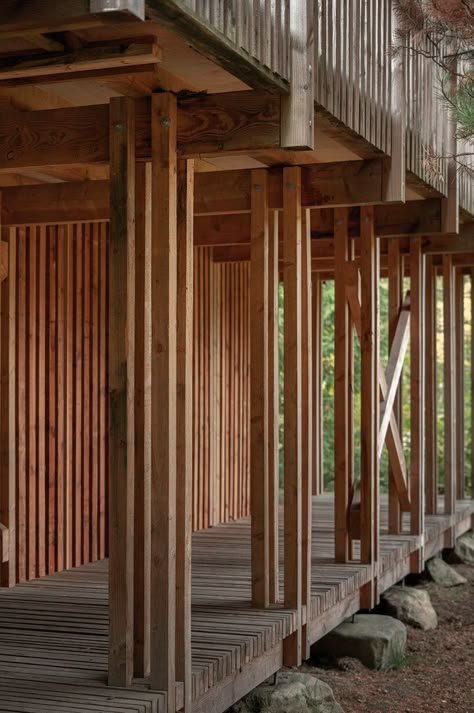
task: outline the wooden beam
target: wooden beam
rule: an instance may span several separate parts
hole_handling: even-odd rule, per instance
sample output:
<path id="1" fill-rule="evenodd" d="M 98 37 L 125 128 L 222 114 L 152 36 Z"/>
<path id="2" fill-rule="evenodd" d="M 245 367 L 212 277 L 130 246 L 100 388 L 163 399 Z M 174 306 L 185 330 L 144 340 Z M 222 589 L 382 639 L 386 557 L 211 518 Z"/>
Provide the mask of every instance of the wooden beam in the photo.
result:
<path id="1" fill-rule="evenodd" d="M 436 272 L 433 262 L 433 256 L 427 254 L 425 270 L 425 314 L 424 318 L 425 328 L 425 492 L 426 514 L 437 514 L 438 508 L 438 487 L 437 422 L 437 307 Z"/>
<path id="2" fill-rule="evenodd" d="M 73 77 L 77 79 L 81 74 L 102 73 L 108 70 L 130 71 L 137 66 L 149 68 L 161 60 L 161 51 L 155 43 L 131 43 L 127 46 L 113 47 L 100 47 L 84 48 L 69 54 L 56 54 L 47 57 L 35 55 L 30 58 L 23 56 L 15 62 L 3 62 L 0 58 L 0 85 L 16 85 L 33 81 L 48 82 L 60 79 L 67 80 Z"/>
<path id="3" fill-rule="evenodd" d="M 302 643 L 301 637 L 302 575 L 302 469 L 301 456 L 302 383 L 301 374 L 302 365 L 301 332 L 302 315 L 301 306 L 301 218 L 301 169 L 294 167 L 284 169 L 284 203 L 283 220 L 284 242 L 284 389 L 284 601 L 285 607 L 296 610 L 297 620 L 296 631 L 284 641 L 284 660 L 287 665 L 298 666 L 301 662 Z"/>
<path id="4" fill-rule="evenodd" d="M 135 281 L 134 260 L 135 238 L 135 113 L 133 100 L 117 97 L 110 102 L 110 139 L 111 173 L 109 285 L 109 469 L 110 476 L 109 497 L 109 600 L 110 617 L 109 638 L 109 684 L 115 686 L 130 686 L 133 676 L 133 597 L 134 577 L 133 564 L 134 542 L 133 532 L 134 502 L 134 416 L 133 412 L 134 374 L 134 297 Z"/>
<path id="5" fill-rule="evenodd" d="M 248 53 L 240 49 L 237 44 L 216 29 L 199 14 L 190 8 L 171 0 L 146 0 L 146 17 L 156 21 L 182 37 L 201 54 L 207 57 L 214 63 L 222 67 L 232 75 L 238 77 L 247 85 L 260 91 L 284 94 L 288 92 L 288 84 L 261 63 L 256 60 Z"/>
<path id="6" fill-rule="evenodd" d="M 177 199 L 177 407 L 176 464 L 176 679 L 184 684 L 184 713 L 190 713 L 192 705 L 191 603 L 192 516 L 193 472 L 193 275 L 194 268 L 193 223 L 194 161 L 180 160 L 178 164 Z"/>
<path id="7" fill-rule="evenodd" d="M 167 713 L 176 713 L 175 672 L 176 588 L 176 415 L 177 337 L 176 328 L 177 306 L 177 156 L 176 148 L 177 106 L 175 97 L 167 93 L 152 95 L 151 131 L 152 135 L 152 197 L 151 315 L 152 343 L 151 368 L 151 456 L 152 460 L 151 491 L 152 526 L 151 539 L 151 632 L 150 681 L 152 689 L 165 691 L 167 695 Z"/>
<path id="8" fill-rule="evenodd" d="M 410 526 L 410 531 L 412 535 L 422 536 L 424 531 L 424 382 L 424 338 L 423 327 L 424 305 L 424 268 L 420 237 L 411 240 L 410 253 L 410 499 L 411 503 Z M 411 567 L 413 572 L 422 572 L 424 565 L 424 555 L 423 540 L 411 559 Z"/>
<path id="9" fill-rule="evenodd" d="M 337 562 L 345 563 L 351 559 L 351 549 L 348 526 L 349 506 L 353 485 L 351 481 L 352 473 L 349 460 L 349 442 L 354 436 L 350 431 L 349 406 L 349 378 L 350 372 L 348 339 L 352 327 L 346 293 L 348 262 L 350 258 L 348 228 L 348 212 L 346 208 L 335 209 L 334 220 L 335 246 L 335 280 L 334 383 L 334 447 L 335 469 L 335 557 Z"/>
<path id="10" fill-rule="evenodd" d="M 443 318 L 444 340 L 444 467 L 444 510 L 446 514 L 453 515 L 455 511 L 456 493 L 456 479 L 455 475 L 456 459 L 456 448 L 455 431 L 456 427 L 455 386 L 455 352 L 454 329 L 454 271 L 452 263 L 452 256 L 443 256 Z"/>
<path id="11" fill-rule="evenodd" d="M 377 453 L 379 414 L 379 320 L 378 291 L 378 244 L 374 230 L 374 208 L 361 208 L 361 256 L 360 261 L 361 283 L 361 474 L 360 482 L 361 502 L 361 562 L 371 565 L 371 580 L 361 591 L 361 607 L 372 608 L 377 599 L 378 555 L 379 551 L 379 525 L 378 508 L 379 486 L 379 463 Z"/>
<path id="12" fill-rule="evenodd" d="M 107 163 L 110 157 L 107 136 L 109 117 L 108 104 L 26 112 L 4 112 L 0 121 L 0 170 L 10 172 L 16 168 L 89 163 Z M 249 92 L 234 92 L 225 94 L 203 95 L 180 99 L 178 116 L 177 137 L 180 155 L 188 158 L 229 153 L 241 153 L 263 148 L 278 148 L 280 144 L 280 97 L 264 96 Z M 150 118 L 151 104 L 149 96 L 136 100 L 136 157 L 140 160 L 151 160 Z"/>
<path id="13" fill-rule="evenodd" d="M 266 441 L 268 430 L 268 315 L 269 229 L 268 188 L 267 171 L 258 169 L 251 174 L 251 199 L 252 203 L 251 224 L 251 287 L 250 318 L 251 340 L 250 401 L 251 511 L 252 543 L 252 602 L 254 606 L 265 608 L 269 606 L 270 569 L 269 556 L 270 523 L 269 518 L 269 484 L 268 453 Z"/>
<path id="14" fill-rule="evenodd" d="M 312 3 L 304 2 L 293 2 L 289 4 L 288 15 L 289 63 L 290 67 L 289 86 L 289 93 L 283 97 L 282 108 L 282 128 L 281 143 L 282 147 L 294 149 L 314 149 L 314 78 L 312 69 L 314 62 L 314 12 Z"/>
<path id="15" fill-rule="evenodd" d="M 456 362 L 455 379 L 456 401 L 456 498 L 462 500 L 465 496 L 465 487 L 466 483 L 465 472 L 465 420 L 464 411 L 465 407 L 464 384 L 464 363 L 465 359 L 464 350 L 464 277 L 461 270 L 455 269 L 455 297 L 454 295 L 455 302 L 454 306 L 455 316 L 455 358 Z"/>
<path id="16" fill-rule="evenodd" d="M 280 496 L 279 439 L 279 417 L 280 399 L 279 390 L 280 386 L 279 371 L 279 283 L 278 250 L 279 214 L 273 210 L 270 214 L 269 231 L 268 309 L 268 461 L 269 483 L 269 593 L 270 605 L 279 602 L 279 504 Z"/>

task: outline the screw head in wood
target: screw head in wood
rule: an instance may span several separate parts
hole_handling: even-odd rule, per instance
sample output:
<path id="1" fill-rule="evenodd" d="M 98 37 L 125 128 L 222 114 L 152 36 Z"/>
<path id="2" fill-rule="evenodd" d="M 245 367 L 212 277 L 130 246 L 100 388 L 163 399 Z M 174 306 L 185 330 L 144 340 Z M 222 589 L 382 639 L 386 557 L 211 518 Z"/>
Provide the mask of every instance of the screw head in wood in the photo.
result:
<path id="1" fill-rule="evenodd" d="M 289 182 L 286 184 L 286 188 L 289 190 L 291 190 L 295 188 L 295 184 L 291 182 Z"/>
<path id="2" fill-rule="evenodd" d="M 166 128 L 170 128 L 171 124 L 171 119 L 168 117 L 163 117 L 160 122 L 163 127 Z"/>
<path id="3" fill-rule="evenodd" d="M 256 192 L 260 192 L 261 190 L 261 185 L 259 184 L 255 184 L 254 183 L 253 188 Z"/>
<path id="4" fill-rule="evenodd" d="M 123 128 L 123 124 L 121 122 L 117 122 L 113 124 L 115 131 L 121 131 Z"/>

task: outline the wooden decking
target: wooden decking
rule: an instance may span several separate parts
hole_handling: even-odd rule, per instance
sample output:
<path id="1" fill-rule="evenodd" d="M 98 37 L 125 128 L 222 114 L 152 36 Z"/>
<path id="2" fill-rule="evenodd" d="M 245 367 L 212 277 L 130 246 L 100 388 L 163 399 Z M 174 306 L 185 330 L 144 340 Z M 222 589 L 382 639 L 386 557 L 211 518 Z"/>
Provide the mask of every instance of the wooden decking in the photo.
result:
<path id="1" fill-rule="evenodd" d="M 0 590 L 0 711 L 32 713 L 105 711 L 109 713 L 160 713 L 165 698 L 160 694 L 148 692 L 139 686 L 132 690 L 112 689 L 106 686 L 108 615 L 107 598 L 107 562 L 99 562 L 5 590 Z M 218 713 L 279 668 L 282 662 L 282 641 L 296 626 L 295 612 L 279 609 L 263 611 L 250 609 L 250 529 L 248 519 L 195 534 L 193 544 L 193 605 L 192 638 L 194 700 L 196 712 Z M 333 564 L 332 496 L 326 495 L 313 499 L 313 559 L 311 611 L 308 622 L 310 639 L 314 642 L 328 630 L 359 608 L 359 589 L 371 577 L 368 568 L 360 564 L 338 565 Z M 408 573 L 410 556 L 419 546 L 417 538 L 407 535 L 392 537 L 381 537 L 381 558 L 380 587 L 385 589 Z M 474 501 L 464 501 L 457 504 L 456 523 L 445 516 L 428 517 L 425 535 L 425 551 L 429 557 L 449 542 L 454 526 L 457 536 L 470 527 L 474 509 Z M 386 513 L 382 508 L 382 532 L 385 528 Z"/>

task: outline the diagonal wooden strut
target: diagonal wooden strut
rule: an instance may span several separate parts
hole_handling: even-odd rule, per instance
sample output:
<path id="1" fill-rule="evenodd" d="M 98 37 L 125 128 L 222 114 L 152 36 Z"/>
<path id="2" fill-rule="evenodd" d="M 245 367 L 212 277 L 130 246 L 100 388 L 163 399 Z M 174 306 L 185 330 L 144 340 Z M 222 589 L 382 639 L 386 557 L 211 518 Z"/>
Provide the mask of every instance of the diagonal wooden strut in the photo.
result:
<path id="1" fill-rule="evenodd" d="M 402 510 L 410 512 L 410 501 L 408 487 L 407 468 L 398 426 L 393 410 L 393 402 L 387 413 L 386 440 L 387 448 L 394 475 L 394 479 Z M 361 335 L 361 309 L 359 291 L 359 273 L 357 261 L 346 264 L 347 274 L 346 295 L 354 325 L 360 341 Z M 384 371 L 380 366 L 379 373 L 379 384 L 382 402 L 387 402 L 389 395 L 389 385 Z M 381 449 L 379 436 L 379 456 Z"/>

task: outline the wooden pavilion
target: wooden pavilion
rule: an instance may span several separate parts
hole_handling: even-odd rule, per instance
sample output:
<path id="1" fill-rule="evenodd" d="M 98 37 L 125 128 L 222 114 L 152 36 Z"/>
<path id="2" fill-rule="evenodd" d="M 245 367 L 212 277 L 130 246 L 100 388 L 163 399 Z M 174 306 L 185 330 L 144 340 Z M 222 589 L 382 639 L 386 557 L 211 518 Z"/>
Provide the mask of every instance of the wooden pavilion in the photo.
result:
<path id="1" fill-rule="evenodd" d="M 456 128 L 438 97 L 435 63 L 420 54 L 391 52 L 395 21 L 390 0 L 48 0 L 2 0 L 0 7 L 0 299 L 0 545 L 0 712 L 220 713 L 283 665 L 300 665 L 314 642 L 352 613 L 375 606 L 383 590 L 415 571 L 474 524 L 474 460 L 465 458 L 474 440 L 474 409 L 467 423 L 465 398 L 474 399 L 472 371 L 466 376 L 465 353 L 474 354 L 474 197 L 472 179 L 447 160 L 426 160 L 456 153 Z M 335 280 L 335 457 L 334 492 L 324 492 L 322 460 L 322 283 Z M 284 284 L 284 479 L 281 498 L 279 476 L 279 285 Z M 360 481 L 354 479 L 354 351 L 357 339 L 361 347 Z M 388 278 L 390 355 L 385 369 L 380 365 L 380 277 Z M 437 400 L 441 380 L 444 397 L 443 479 L 438 482 Z M 410 430 L 402 432 L 401 374 L 410 395 Z M 379 465 L 385 446 L 390 460 L 388 494 L 380 494 Z M 436 309 L 441 282 L 444 319 L 441 334 Z"/>

